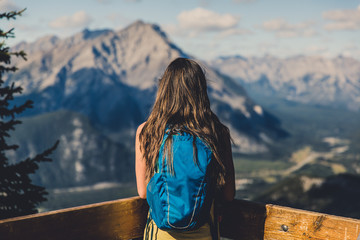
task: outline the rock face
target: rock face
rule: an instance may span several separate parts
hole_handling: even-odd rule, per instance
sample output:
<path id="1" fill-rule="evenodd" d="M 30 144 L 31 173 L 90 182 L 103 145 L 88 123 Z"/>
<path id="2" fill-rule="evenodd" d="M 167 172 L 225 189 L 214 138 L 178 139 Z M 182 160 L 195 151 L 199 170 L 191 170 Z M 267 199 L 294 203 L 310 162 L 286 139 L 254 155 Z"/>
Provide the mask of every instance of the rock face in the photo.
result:
<path id="1" fill-rule="evenodd" d="M 253 93 L 270 96 L 275 96 L 289 100 L 316 105 L 339 107 L 343 107 L 355 111 L 360 111 L 360 62 L 354 59 L 340 56 L 333 59 L 328 59 L 320 57 L 313 57 L 299 56 L 282 59 L 271 56 L 246 58 L 239 56 L 234 56 L 230 57 L 221 57 L 211 62 L 210 65 L 235 79 L 247 89 Z"/>
<path id="2" fill-rule="evenodd" d="M 154 99 L 158 80 L 170 61 L 178 57 L 190 57 L 170 41 L 166 35 L 158 26 L 137 21 L 121 31 L 103 30 L 93 31 L 85 30 L 69 38 L 61 39 L 51 36 L 44 37 L 33 43 L 21 43 L 14 49 L 24 49 L 29 55 L 28 61 L 16 63 L 20 70 L 14 74 L 8 76 L 7 83 L 14 81 L 25 89 L 22 97 L 18 97 L 14 102 L 21 102 L 29 98 L 35 101 L 35 108 L 25 112 L 24 117 L 39 117 L 43 114 L 54 112 L 64 109 L 81 115 L 104 137 L 115 144 L 121 144 L 120 153 L 125 147 L 129 152 L 133 152 L 135 131 L 138 125 L 146 119 Z M 256 153 L 266 151 L 268 146 L 273 140 L 287 135 L 280 127 L 280 122 L 273 116 L 254 103 L 247 95 L 244 89 L 228 77 L 202 63 L 209 81 L 209 94 L 213 109 L 224 123 L 228 125 L 235 143 L 234 151 L 249 153 Z M 56 130 L 60 129 L 74 119 L 64 117 L 62 121 L 57 122 Z M 126 161 L 133 170 L 133 156 L 116 160 Z M 68 151 L 64 147 L 58 161 L 63 162 Z M 79 149 L 88 144 L 85 140 L 74 144 Z M 62 132 L 54 131 L 63 142 L 69 143 L 68 138 L 65 142 Z M 72 157 L 74 170 L 78 158 L 75 153 Z M 100 165 L 106 159 L 97 159 Z M 82 163 L 86 172 L 88 164 Z M 35 144 L 37 140 L 27 139 Z M 82 151 L 89 150 L 85 146 Z M 76 178 L 74 174 L 74 183 Z"/>
<path id="3" fill-rule="evenodd" d="M 87 117 L 77 113 L 66 110 L 61 110 L 54 112 L 46 113 L 32 117 L 24 118 L 22 124 L 17 126 L 16 131 L 12 134 L 11 141 L 20 145 L 20 150 L 9 152 L 9 159 L 17 159 L 21 160 L 39 153 L 52 145 L 58 138 L 61 142 L 56 150 L 52 155 L 53 161 L 50 163 L 42 163 L 39 169 L 32 178 L 35 183 L 43 185 L 49 188 L 69 187 L 94 184 L 100 182 L 130 182 L 135 180 L 133 171 L 134 167 L 133 160 L 133 155 L 131 151 L 123 145 L 112 141 L 92 127 Z"/>

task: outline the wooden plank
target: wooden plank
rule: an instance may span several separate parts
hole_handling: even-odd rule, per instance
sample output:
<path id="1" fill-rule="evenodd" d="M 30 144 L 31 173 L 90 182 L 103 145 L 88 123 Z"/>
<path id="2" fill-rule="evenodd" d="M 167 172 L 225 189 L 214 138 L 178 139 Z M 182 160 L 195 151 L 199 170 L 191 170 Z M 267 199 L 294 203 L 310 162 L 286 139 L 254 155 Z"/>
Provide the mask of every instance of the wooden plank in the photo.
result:
<path id="1" fill-rule="evenodd" d="M 223 209 L 222 220 L 220 224 L 220 230 L 221 236 L 232 239 L 253 240 L 258 240 L 263 239 L 264 233 L 264 227 L 266 215 L 266 209 L 265 205 L 247 201 L 234 199 L 235 200 L 225 205 Z"/>
<path id="2" fill-rule="evenodd" d="M 293 240 L 301 239 L 324 240 L 355 240 L 360 239 L 360 220 L 341 217 L 319 213 L 272 205 L 266 205 L 267 212 L 267 216 L 265 224 L 264 239 L 267 240 L 276 240 L 280 239 Z"/>
<path id="3" fill-rule="evenodd" d="M 122 239 L 129 239 L 142 237 L 148 210 L 146 200 L 136 197 L 118 200 L 49 212 L 4 220 L 0 220 L 0 240 L 31 239 L 70 239 L 99 239 L 103 240 Z M 293 240 L 301 239 L 332 240 L 360 240 L 360 220 L 334 216 L 273 205 L 266 205 L 240 200 L 236 200 L 224 206 L 220 228 L 221 236 L 232 239 L 253 240 L 276 240 L 280 239 Z"/>
<path id="4" fill-rule="evenodd" d="M 44 239 L 64 240 L 95 239 L 99 240 L 124 239 L 129 239 L 142 237 L 148 210 L 148 206 L 145 200 L 136 197 L 131 198 L 88 205 L 56 211 L 3 220 L 0 220 L 0 240 L 35 239 L 40 240 Z"/>

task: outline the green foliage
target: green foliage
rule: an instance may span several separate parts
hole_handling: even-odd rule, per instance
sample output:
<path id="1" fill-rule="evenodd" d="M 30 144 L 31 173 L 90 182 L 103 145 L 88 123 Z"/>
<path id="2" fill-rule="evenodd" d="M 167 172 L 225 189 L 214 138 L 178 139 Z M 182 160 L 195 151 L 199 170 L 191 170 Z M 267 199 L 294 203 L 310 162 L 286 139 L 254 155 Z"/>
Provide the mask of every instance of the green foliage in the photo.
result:
<path id="1" fill-rule="evenodd" d="M 13 83 L 8 86 L 4 86 L 5 82 L 3 79 L 5 73 L 17 71 L 17 67 L 10 65 L 12 56 L 20 57 L 26 60 L 26 55 L 23 51 L 17 52 L 11 52 L 10 48 L 6 46 L 4 40 L 0 45 L 0 219 L 35 213 L 37 212 L 36 206 L 40 203 L 46 200 L 45 196 L 47 193 L 43 187 L 33 185 L 29 175 L 34 173 L 39 168 L 38 163 L 52 161 L 48 156 L 54 151 L 58 144 L 57 141 L 53 147 L 34 157 L 23 160 L 16 163 L 9 163 L 6 154 L 7 151 L 15 151 L 19 146 L 15 144 L 11 145 L 7 144 L 7 140 L 10 136 L 9 132 L 15 129 L 15 125 L 22 123 L 14 117 L 27 109 L 33 107 L 33 102 L 29 100 L 19 106 L 12 106 L 11 102 L 16 94 L 21 94 L 22 88 Z M 21 15 L 24 10 L 5 13 L 0 13 L 0 19 L 12 20 Z M 6 31 L 0 30 L 0 38 L 5 38 L 14 37 L 13 29 Z"/>

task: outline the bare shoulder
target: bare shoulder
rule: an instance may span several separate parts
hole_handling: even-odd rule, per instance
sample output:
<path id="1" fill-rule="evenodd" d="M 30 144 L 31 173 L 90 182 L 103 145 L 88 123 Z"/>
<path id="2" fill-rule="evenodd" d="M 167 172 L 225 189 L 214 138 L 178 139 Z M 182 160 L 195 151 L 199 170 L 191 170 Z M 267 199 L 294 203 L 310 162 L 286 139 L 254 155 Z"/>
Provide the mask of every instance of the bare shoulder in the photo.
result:
<path id="1" fill-rule="evenodd" d="M 146 123 L 147 122 L 144 122 L 138 126 L 136 133 L 136 135 L 139 135 L 143 128 Z"/>

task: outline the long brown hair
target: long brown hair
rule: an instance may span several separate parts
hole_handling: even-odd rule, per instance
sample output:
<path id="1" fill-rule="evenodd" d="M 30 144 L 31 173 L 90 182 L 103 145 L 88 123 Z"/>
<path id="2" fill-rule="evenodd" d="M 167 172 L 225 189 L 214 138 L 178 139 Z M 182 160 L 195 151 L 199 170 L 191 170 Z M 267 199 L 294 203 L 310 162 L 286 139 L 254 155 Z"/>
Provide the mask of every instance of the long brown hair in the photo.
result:
<path id="1" fill-rule="evenodd" d="M 224 142 L 230 139 L 229 129 L 221 123 L 216 115 L 210 110 L 210 102 L 207 93 L 207 85 L 205 76 L 203 70 L 195 61 L 184 58 L 177 58 L 169 64 L 160 80 L 156 97 L 152 110 L 139 136 L 140 144 L 140 148 L 144 156 L 146 163 L 146 177 L 148 181 L 153 176 L 165 130 L 167 125 L 174 129 L 185 130 L 191 134 L 204 140 L 211 148 L 213 156 L 213 174 L 216 179 L 217 185 L 221 187 L 224 183 L 225 173 L 225 168 L 223 159 L 224 149 Z"/>

